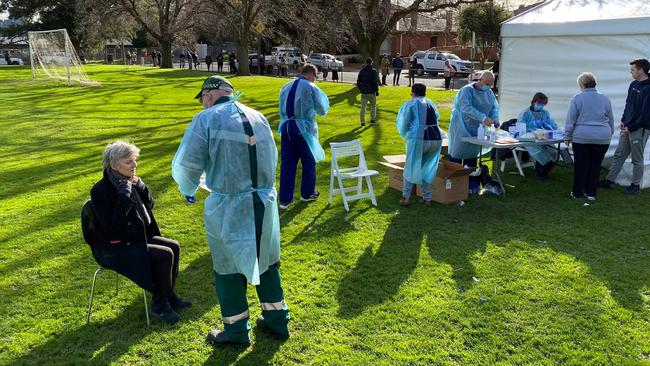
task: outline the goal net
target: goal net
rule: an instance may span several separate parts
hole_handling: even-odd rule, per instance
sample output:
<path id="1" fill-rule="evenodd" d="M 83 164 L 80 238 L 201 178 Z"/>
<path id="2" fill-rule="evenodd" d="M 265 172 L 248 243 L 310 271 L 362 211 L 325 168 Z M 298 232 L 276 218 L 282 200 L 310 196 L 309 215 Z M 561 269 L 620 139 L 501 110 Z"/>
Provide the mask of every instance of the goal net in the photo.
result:
<path id="1" fill-rule="evenodd" d="M 32 74 L 34 78 L 38 75 L 45 75 L 48 77 L 65 81 L 69 86 L 73 83 L 77 83 L 81 85 L 100 85 L 98 82 L 90 80 L 84 71 L 83 67 L 65 28 L 60 30 L 42 31 L 32 31 L 28 32 L 28 37 Z"/>

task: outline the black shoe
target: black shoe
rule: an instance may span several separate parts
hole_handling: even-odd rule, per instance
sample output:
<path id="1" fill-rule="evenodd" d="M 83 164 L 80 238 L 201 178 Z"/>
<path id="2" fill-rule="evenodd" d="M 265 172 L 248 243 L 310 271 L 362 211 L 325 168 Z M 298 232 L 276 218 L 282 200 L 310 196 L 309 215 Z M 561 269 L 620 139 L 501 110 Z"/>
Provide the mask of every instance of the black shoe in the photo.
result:
<path id="1" fill-rule="evenodd" d="M 599 187 L 607 189 L 611 189 L 615 182 L 611 181 L 607 179 L 604 179 L 599 182 Z"/>
<path id="2" fill-rule="evenodd" d="M 301 201 L 304 202 L 310 202 L 314 201 L 318 199 L 320 195 L 320 193 L 319 191 L 315 191 L 312 195 L 307 198 L 305 198 L 301 197 Z"/>
<path id="3" fill-rule="evenodd" d="M 224 330 L 211 330 L 207 336 L 207 341 L 211 344 L 215 346 L 231 345 L 240 346 L 249 346 L 251 341 L 243 342 L 236 342 L 229 339 L 226 334 Z"/>
<path id="4" fill-rule="evenodd" d="M 635 195 L 640 193 L 640 186 L 635 184 L 632 184 L 624 189 L 624 194 L 629 195 Z"/>
<path id="5" fill-rule="evenodd" d="M 361 126 L 363 126 L 361 127 L 365 126 L 365 123 L 363 122 L 361 122 L 360 125 Z"/>
<path id="6" fill-rule="evenodd" d="M 177 310 L 191 307 L 192 305 L 192 301 L 176 296 L 178 295 L 173 294 L 170 298 L 169 302 L 173 310 Z"/>
<path id="7" fill-rule="evenodd" d="M 168 310 L 156 311 L 152 309 L 151 309 L 150 313 L 161 320 L 170 325 L 172 325 L 176 323 L 180 320 L 180 315 L 170 308 Z"/>
<path id="8" fill-rule="evenodd" d="M 371 120 L 370 124 L 373 125 L 377 124 L 376 123 L 376 121 L 375 120 Z"/>
<path id="9" fill-rule="evenodd" d="M 266 323 L 263 317 L 261 316 L 256 319 L 256 326 L 267 333 L 272 335 L 274 339 L 278 340 L 283 341 L 287 340 L 290 336 L 290 334 L 289 333 L 285 334 L 278 333 L 272 330 Z"/>

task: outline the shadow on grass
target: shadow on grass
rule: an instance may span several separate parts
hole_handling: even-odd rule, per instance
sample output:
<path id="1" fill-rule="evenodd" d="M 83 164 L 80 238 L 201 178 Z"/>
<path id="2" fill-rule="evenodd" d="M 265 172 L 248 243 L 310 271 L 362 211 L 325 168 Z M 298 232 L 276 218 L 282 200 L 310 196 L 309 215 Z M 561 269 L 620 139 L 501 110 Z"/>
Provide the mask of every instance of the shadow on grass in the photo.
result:
<path id="1" fill-rule="evenodd" d="M 398 211 L 387 228 L 378 249 L 373 253 L 373 244 L 368 245 L 358 260 L 356 265 L 341 281 L 336 295 L 339 305 L 339 315 L 345 318 L 352 318 L 358 316 L 367 308 L 384 303 L 388 299 L 396 295 L 402 285 L 411 275 L 417 265 L 425 231 L 410 227 L 418 212 Z M 405 230 L 405 228 L 412 228 L 412 230 Z M 383 201 L 385 197 L 378 198 Z"/>
<path id="2" fill-rule="evenodd" d="M 194 300 L 192 308 L 180 311 L 181 320 L 177 325 L 169 326 L 154 317 L 151 318 L 151 329 L 147 329 L 141 289 L 136 290 L 135 298 L 117 317 L 101 321 L 93 320 L 92 315 L 90 324 L 81 326 L 54 336 L 48 341 L 33 348 L 27 353 L 11 363 L 16 365 L 75 364 L 108 364 L 116 361 L 132 347 L 156 332 L 156 337 L 168 337 L 167 333 L 176 332 L 176 328 L 185 322 L 197 320 L 216 305 L 213 286 L 206 283 L 205 278 L 211 278 L 212 272 L 211 255 L 205 254 L 192 262 L 178 274 L 178 282 L 176 290 L 180 295 Z M 93 307 L 93 313 L 97 312 L 99 308 L 111 306 L 111 300 L 106 300 L 104 295 L 105 291 L 113 291 L 114 287 L 105 283 L 114 284 L 114 272 L 110 271 L 99 275 Z M 88 281 L 83 291 L 89 295 L 93 266 L 87 268 Z M 138 357 L 144 360 L 155 360 L 157 355 L 139 351 Z M 120 277 L 121 287 L 128 286 L 136 286 L 126 278 Z M 204 342 L 203 334 L 198 341 Z M 84 317 L 80 322 L 85 322 L 85 310 Z M 148 303 L 152 303 L 148 294 Z"/>

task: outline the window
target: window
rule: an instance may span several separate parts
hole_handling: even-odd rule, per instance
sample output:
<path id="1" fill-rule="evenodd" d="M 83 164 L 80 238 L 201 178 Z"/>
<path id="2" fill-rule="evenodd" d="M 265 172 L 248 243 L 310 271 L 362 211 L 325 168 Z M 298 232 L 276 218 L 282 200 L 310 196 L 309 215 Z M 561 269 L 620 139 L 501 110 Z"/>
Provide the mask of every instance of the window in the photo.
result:
<path id="1" fill-rule="evenodd" d="M 442 61 L 446 60 L 445 56 L 442 54 L 437 54 L 436 56 L 436 60 L 442 60 Z"/>
<path id="2" fill-rule="evenodd" d="M 430 53 L 432 54 L 428 54 L 427 58 L 430 59 L 435 59 L 435 54 Z"/>

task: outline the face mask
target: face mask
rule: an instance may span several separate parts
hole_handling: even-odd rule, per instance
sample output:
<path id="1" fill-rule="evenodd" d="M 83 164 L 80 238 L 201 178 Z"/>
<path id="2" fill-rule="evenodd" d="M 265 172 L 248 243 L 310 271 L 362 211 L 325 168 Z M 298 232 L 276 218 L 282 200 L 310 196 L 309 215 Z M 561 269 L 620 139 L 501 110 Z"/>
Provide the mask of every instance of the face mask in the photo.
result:
<path id="1" fill-rule="evenodd" d="M 490 89 L 490 87 L 486 85 L 482 85 L 484 86 L 481 86 L 480 90 L 485 91 L 489 91 Z"/>
<path id="2" fill-rule="evenodd" d="M 544 105 L 537 103 L 535 103 L 533 107 L 535 111 L 539 111 L 538 112 L 543 110 L 544 106 Z"/>

